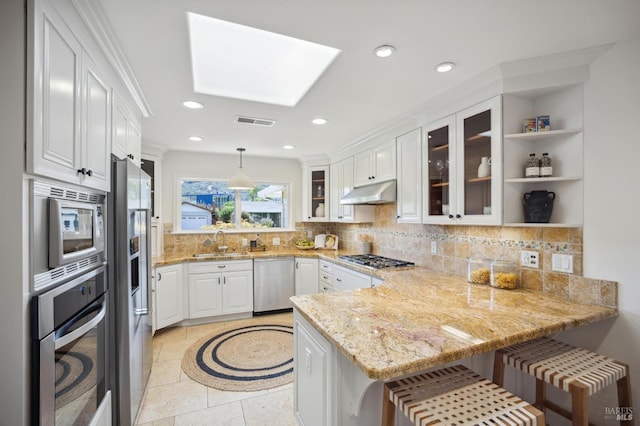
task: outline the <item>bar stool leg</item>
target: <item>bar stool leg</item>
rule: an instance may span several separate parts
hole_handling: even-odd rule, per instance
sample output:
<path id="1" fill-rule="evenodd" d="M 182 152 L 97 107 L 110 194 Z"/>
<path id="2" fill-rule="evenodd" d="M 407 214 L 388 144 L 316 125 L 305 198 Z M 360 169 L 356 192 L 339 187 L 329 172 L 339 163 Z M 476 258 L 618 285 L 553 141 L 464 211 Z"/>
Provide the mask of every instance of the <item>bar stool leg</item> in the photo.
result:
<path id="1" fill-rule="evenodd" d="M 385 382 L 383 389 L 382 415 L 382 421 L 381 426 L 394 426 L 395 410 L 395 404 L 391 401 L 390 396 L 390 390 L 387 384 Z"/>
<path id="2" fill-rule="evenodd" d="M 493 378 L 492 382 L 503 388 L 504 386 L 504 381 L 505 365 L 503 361 L 503 354 L 501 350 L 497 350 L 494 355 Z"/>
<path id="3" fill-rule="evenodd" d="M 617 385 L 618 405 L 620 408 L 627 407 L 631 407 L 632 402 L 631 391 L 630 377 L 630 373 L 628 365 L 622 363 L 618 363 L 625 366 L 626 376 L 618 380 L 617 381 Z M 627 426 L 634 426 L 634 422 L 633 417 L 629 420 L 621 421 L 621 424 Z"/>
<path id="4" fill-rule="evenodd" d="M 589 391 L 588 387 L 579 383 L 569 383 L 569 391 L 571 395 L 572 413 L 572 426 L 588 426 L 588 419 L 589 415 L 588 411 Z"/>
<path id="5" fill-rule="evenodd" d="M 536 393 L 535 402 L 534 406 L 540 410 L 540 411 L 544 411 L 545 404 L 546 398 L 546 383 L 542 380 L 536 378 Z"/>

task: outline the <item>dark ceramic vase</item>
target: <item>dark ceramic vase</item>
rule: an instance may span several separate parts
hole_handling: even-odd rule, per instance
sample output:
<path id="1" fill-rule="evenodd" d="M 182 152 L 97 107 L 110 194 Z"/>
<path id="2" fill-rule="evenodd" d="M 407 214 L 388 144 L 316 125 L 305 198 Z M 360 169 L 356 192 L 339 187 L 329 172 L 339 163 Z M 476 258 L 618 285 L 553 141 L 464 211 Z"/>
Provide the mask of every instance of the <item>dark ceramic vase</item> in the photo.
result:
<path id="1" fill-rule="evenodd" d="M 525 223 L 549 223 L 552 212 L 556 194 L 554 192 L 543 190 L 538 190 L 536 191 L 532 191 L 524 194 L 523 199 Z"/>

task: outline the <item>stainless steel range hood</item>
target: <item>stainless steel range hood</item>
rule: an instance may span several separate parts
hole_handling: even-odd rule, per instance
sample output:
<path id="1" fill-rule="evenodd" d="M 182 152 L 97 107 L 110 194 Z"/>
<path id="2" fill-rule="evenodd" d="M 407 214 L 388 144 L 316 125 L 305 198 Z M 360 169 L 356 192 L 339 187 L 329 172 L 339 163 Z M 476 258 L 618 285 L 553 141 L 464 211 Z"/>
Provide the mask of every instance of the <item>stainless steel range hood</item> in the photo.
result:
<path id="1" fill-rule="evenodd" d="M 378 204 L 391 203 L 396 201 L 396 180 L 363 186 L 354 189 L 342 198 L 339 203 L 344 205 L 367 204 Z"/>

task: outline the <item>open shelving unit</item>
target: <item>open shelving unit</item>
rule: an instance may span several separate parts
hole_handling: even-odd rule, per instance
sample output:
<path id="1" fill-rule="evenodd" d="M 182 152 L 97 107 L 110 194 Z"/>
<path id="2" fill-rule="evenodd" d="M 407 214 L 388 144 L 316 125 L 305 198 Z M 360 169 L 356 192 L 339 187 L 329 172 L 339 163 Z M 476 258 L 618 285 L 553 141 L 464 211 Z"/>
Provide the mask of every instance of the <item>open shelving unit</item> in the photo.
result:
<path id="1" fill-rule="evenodd" d="M 505 226 L 581 227 L 583 223 L 583 168 L 584 158 L 583 135 L 583 84 L 578 84 L 550 90 L 548 88 L 520 93 L 503 94 L 503 118 L 504 134 L 503 141 L 504 157 L 503 222 Z M 524 223 L 523 195 L 532 190 L 545 190 L 554 192 L 556 196 L 550 223 Z M 552 158 L 553 176 L 542 178 L 524 178 L 524 164 L 530 153 L 535 153 L 538 158 L 545 151 Z M 550 114 L 551 131 L 522 133 L 523 120 L 543 114 Z"/>

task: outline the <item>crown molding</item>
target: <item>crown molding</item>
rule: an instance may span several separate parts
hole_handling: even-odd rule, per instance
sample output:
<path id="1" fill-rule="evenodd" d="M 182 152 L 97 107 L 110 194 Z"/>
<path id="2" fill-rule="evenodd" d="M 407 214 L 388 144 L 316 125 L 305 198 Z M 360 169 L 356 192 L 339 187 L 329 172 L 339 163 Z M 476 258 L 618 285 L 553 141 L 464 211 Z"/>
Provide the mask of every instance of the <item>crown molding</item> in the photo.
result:
<path id="1" fill-rule="evenodd" d="M 132 70 L 116 38 L 105 13 L 99 3 L 95 0 L 71 0 L 71 2 L 108 61 L 140 111 L 143 117 L 148 117 L 152 115 L 152 111 Z"/>

